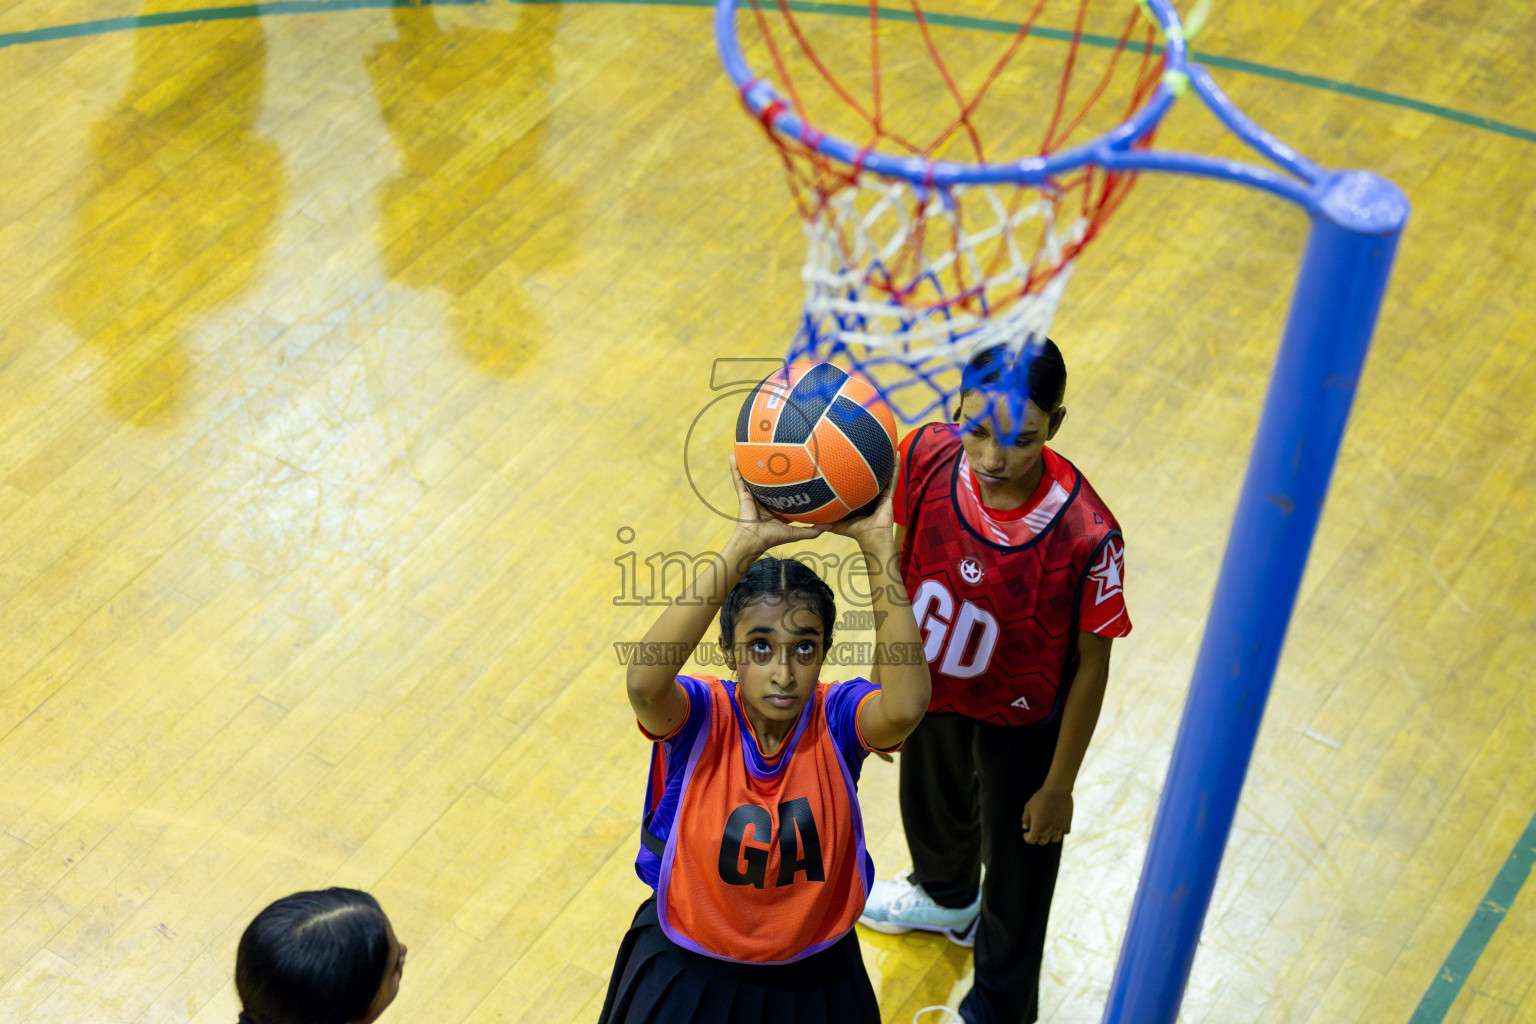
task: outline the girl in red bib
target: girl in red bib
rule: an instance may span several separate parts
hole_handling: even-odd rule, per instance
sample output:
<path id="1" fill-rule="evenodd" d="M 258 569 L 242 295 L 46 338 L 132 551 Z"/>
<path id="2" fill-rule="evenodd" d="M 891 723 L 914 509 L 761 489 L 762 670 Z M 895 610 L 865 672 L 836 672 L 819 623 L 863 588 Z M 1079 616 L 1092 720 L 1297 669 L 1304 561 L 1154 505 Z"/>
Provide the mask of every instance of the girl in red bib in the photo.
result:
<path id="1" fill-rule="evenodd" d="M 933 676 L 930 712 L 902 751 L 899 800 L 914 871 L 874 885 L 861 922 L 879 932 L 936 931 L 974 949 L 974 983 L 955 1017 L 966 1024 L 1023 1024 L 1037 1020 L 1041 967 L 1063 839 L 1072 827 L 1074 783 L 1097 722 L 1107 683 L 1112 642 L 1132 629 L 1123 596 L 1124 543 L 1118 522 L 1083 474 L 1047 446 L 1065 420 L 1066 366 L 1057 346 L 1047 338 L 1040 352 L 1019 368 L 999 349 L 986 350 L 967 366 L 954 424 L 927 424 L 902 440 L 894 506 L 902 543 L 900 567 L 923 631 Z M 1010 393 L 1023 400 L 1021 410 L 1000 401 L 996 419 L 987 412 L 988 400 Z"/>
<path id="2" fill-rule="evenodd" d="M 876 575 L 896 557 L 890 492 L 871 516 L 826 527 L 792 526 L 760 510 L 732 464 L 740 505 L 739 523 L 721 554 L 702 566 L 689 588 L 660 615 L 627 673 L 627 691 L 641 729 L 654 744 L 637 872 L 656 892 L 642 904 L 620 948 L 601 1018 L 602 1024 L 758 1024 L 762 1022 L 879 1022 L 878 1008 L 853 929 L 873 881 L 855 786 L 868 751 L 896 749 L 917 724 L 930 699 L 929 673 L 903 583 L 870 580 L 883 686 L 861 679 L 832 684 L 819 681 L 836 614 L 831 588 L 800 561 L 762 556 L 775 545 L 815 537 L 828 529 L 854 539 Z M 721 647 L 735 680 L 678 675 L 719 610 Z"/>

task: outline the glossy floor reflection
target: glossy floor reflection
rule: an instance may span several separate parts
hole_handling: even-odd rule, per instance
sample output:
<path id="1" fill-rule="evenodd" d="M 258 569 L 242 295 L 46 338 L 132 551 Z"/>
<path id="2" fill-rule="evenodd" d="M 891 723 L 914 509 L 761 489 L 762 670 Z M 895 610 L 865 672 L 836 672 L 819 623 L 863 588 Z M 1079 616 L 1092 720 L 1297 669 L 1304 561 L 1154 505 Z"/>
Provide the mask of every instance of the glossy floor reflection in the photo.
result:
<path id="1" fill-rule="evenodd" d="M 613 643 L 639 639 L 649 620 L 646 559 L 719 546 L 728 525 L 701 503 L 723 475 L 731 418 L 712 415 L 720 359 L 776 356 L 794 323 L 804 242 L 773 156 L 716 68 L 705 9 L 628 4 L 263 5 L 208 21 L 205 0 L 20 0 L 0 9 L 0 682 L 0 1020 L 228 1022 L 235 939 L 254 911 L 285 891 L 335 883 L 374 890 L 412 952 L 392 1021 L 595 1020 L 616 946 L 644 890 L 632 872 L 647 751 L 630 720 Z M 1196 962 L 1182 1020 L 1201 1024 L 1407 1022 L 1536 809 L 1536 704 L 1526 680 L 1536 648 L 1536 459 L 1533 186 L 1528 60 L 1536 13 L 1508 0 L 1472 5 L 1426 0 L 1398 12 L 1366 4 L 1218 5 L 1196 47 L 1278 73 L 1217 71 L 1222 86 L 1258 121 L 1327 166 L 1372 168 L 1399 183 L 1415 204 Z M 1042 1020 L 1098 1021 L 1305 231 L 1305 218 L 1276 199 L 1226 186 L 1147 176 L 1079 265 L 1053 331 L 1069 362 L 1068 419 L 1057 448 L 1086 471 L 1125 525 L 1132 635 L 1117 644 L 1105 714 L 1082 775 L 1052 921 Z M 1536 1020 L 1530 886 L 1524 889 L 1444 1017 L 1449 1022 Z M 934 936 L 861 936 L 888 1021 L 959 999 L 970 981 L 966 952 Z M 870 849 L 883 876 L 906 867 L 892 766 L 870 761 L 862 784 Z M 1187 103 L 1159 133 L 1160 146 L 1236 154 L 1213 118 Z M 1483 126 L 1299 80 L 1303 74 L 1488 118 Z"/>

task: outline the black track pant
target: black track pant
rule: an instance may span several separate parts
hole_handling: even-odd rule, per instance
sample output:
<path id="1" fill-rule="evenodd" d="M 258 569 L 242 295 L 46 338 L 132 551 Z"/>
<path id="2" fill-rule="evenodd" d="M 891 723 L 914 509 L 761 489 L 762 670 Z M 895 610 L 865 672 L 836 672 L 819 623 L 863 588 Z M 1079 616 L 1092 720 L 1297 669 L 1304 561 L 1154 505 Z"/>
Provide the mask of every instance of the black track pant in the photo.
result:
<path id="1" fill-rule="evenodd" d="M 963 908 L 975 899 L 983 862 L 987 867 L 975 951 L 975 985 L 960 1007 L 964 1017 L 979 1024 L 1027 1024 L 1037 1019 L 1040 969 L 1062 844 L 1032 845 L 1023 843 L 1023 806 L 1045 781 L 1056 745 L 1060 720 L 1036 728 L 987 724 L 955 714 L 928 715 L 904 743 L 900 759 L 900 799 L 904 828 L 914 866 L 912 879 L 941 905 Z"/>

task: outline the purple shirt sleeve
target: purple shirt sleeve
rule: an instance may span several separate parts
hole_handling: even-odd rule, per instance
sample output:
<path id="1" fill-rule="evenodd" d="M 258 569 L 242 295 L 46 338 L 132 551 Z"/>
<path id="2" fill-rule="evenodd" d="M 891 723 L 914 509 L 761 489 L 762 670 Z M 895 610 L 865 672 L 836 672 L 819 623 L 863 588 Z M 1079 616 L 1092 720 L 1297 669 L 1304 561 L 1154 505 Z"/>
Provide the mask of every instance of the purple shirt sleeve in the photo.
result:
<path id="1" fill-rule="evenodd" d="M 856 678 L 833 684 L 829 687 L 825 701 L 825 712 L 829 730 L 850 768 L 856 770 L 870 751 L 859 736 L 857 718 L 860 705 L 866 697 L 879 690 L 879 686 L 866 679 Z"/>
<path id="2" fill-rule="evenodd" d="M 683 688 L 689 700 L 689 713 L 683 724 L 669 736 L 662 740 L 670 753 L 671 749 L 679 747 L 686 749 L 691 743 L 706 719 L 710 703 L 709 683 L 702 679 L 689 676 L 680 675 L 675 678 Z"/>
<path id="3" fill-rule="evenodd" d="M 660 747 L 663 770 L 659 774 L 657 760 L 654 756 L 641 813 L 646 830 L 664 842 L 670 835 L 679 803 L 683 773 L 688 754 L 701 729 L 705 727 L 710 711 L 709 682 L 698 678 L 680 675 L 676 678 L 688 697 L 689 713 L 684 722 L 668 737 L 652 740 Z M 641 880 L 655 888 L 659 874 L 660 858 L 642 843 L 636 862 L 636 871 Z"/>

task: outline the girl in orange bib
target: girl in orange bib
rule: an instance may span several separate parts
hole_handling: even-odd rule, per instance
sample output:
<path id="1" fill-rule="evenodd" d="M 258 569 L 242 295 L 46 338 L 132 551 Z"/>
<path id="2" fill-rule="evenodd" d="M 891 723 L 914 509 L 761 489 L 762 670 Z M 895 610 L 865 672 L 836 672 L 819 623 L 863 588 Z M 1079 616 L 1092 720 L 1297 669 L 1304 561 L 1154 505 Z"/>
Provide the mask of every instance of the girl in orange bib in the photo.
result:
<path id="1" fill-rule="evenodd" d="M 758 1024 L 762 1022 L 880 1022 L 877 1005 L 853 929 L 873 879 L 855 787 L 867 752 L 895 749 L 919 722 L 931 696 L 928 669 L 903 583 L 879 573 L 896 560 L 890 492 L 871 516 L 826 527 L 789 525 L 758 508 L 732 463 L 740 503 L 739 524 L 719 556 L 701 566 L 690 587 L 660 615 L 627 672 L 627 691 L 641 729 L 654 744 L 637 872 L 656 892 L 641 905 L 619 951 L 601 1018 L 602 1024 Z M 801 562 L 762 556 L 778 544 L 815 537 L 828 530 L 856 539 L 869 569 L 882 686 L 860 679 L 830 685 L 819 680 L 836 616 L 832 589 Z M 736 680 L 678 675 L 719 610 L 721 647 Z"/>

